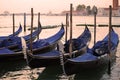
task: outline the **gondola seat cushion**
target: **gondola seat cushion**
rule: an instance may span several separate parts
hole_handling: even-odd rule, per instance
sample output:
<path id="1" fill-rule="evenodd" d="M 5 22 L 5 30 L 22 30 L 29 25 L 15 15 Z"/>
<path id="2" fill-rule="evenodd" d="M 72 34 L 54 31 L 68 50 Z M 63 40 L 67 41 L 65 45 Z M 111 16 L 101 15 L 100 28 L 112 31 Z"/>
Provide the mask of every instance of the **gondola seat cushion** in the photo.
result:
<path id="1" fill-rule="evenodd" d="M 80 47 L 83 47 L 85 44 L 83 40 L 81 39 L 72 39 L 72 51 L 78 50 L 82 48 Z M 67 53 L 69 53 L 70 40 L 68 40 L 64 45 L 64 51 Z"/>
<path id="2" fill-rule="evenodd" d="M 32 43 L 32 48 L 34 49 L 42 47 L 49 45 L 49 41 L 48 43 L 45 39 L 41 39 L 37 41 Z M 30 44 L 28 44 L 28 48 L 30 49 Z"/>
<path id="3" fill-rule="evenodd" d="M 98 41 L 93 47 L 93 49 L 92 49 L 94 53 L 93 54 L 97 56 L 99 56 L 103 55 L 107 53 L 108 55 L 109 52 L 108 45 L 109 47 L 108 42 L 109 41 Z M 115 48 L 115 46 L 111 41 L 111 47 L 112 45 L 111 50 Z"/>

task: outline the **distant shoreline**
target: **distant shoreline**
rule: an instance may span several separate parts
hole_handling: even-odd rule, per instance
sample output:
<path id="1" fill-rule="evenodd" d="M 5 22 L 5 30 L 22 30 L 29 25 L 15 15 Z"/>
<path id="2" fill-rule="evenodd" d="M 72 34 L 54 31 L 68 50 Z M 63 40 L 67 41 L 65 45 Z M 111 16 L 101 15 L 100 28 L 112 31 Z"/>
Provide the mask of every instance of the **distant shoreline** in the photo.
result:
<path id="1" fill-rule="evenodd" d="M 65 16 L 67 15 L 59 14 L 41 14 L 39 15 L 48 16 Z M 24 16 L 24 13 L 14 13 L 16 17 L 17 16 Z M 0 16 L 12 16 L 14 14 L 0 14 Z M 75 16 L 95 16 L 93 15 L 72 15 Z M 30 13 L 26 13 L 26 16 L 31 16 L 31 14 Z M 109 17 L 107 16 L 101 16 L 97 15 L 97 17 Z M 38 14 L 36 13 L 33 15 L 38 16 Z M 120 16 L 111 16 L 114 17 L 120 17 Z"/>

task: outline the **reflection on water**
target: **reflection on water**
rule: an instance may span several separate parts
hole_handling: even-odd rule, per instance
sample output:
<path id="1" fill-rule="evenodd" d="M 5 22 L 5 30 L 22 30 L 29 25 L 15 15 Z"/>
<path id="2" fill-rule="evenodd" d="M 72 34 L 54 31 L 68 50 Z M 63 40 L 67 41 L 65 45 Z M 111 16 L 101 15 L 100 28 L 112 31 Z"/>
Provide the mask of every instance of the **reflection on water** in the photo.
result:
<path id="1" fill-rule="evenodd" d="M 0 80 L 2 79 L 3 80 L 26 80 L 35 79 L 37 76 L 38 78 L 38 76 L 44 68 L 42 68 L 38 69 L 40 68 L 32 70 L 27 66 L 25 61 L 21 60 L 19 61 L 10 62 L 2 63 L 0 65 Z"/>
<path id="2" fill-rule="evenodd" d="M 79 73 L 72 76 L 66 77 L 66 78 L 62 76 L 63 70 L 62 72 L 61 66 L 56 66 L 44 68 L 39 68 L 33 69 L 31 70 L 27 65 L 25 61 L 18 61 L 2 63 L 1 61 L 0 66 L 0 80 L 29 80 L 31 79 L 36 80 L 34 79 L 41 80 L 70 80 L 70 78 L 72 78 L 71 80 L 120 80 L 120 53 L 119 55 L 120 49 L 120 45 L 119 43 L 118 48 L 116 55 L 117 57 L 112 67 L 111 75 L 108 75 L 107 72 L 107 66 L 100 68 L 99 68 L 95 70 L 87 71 L 82 71 Z M 8 26 L 12 25 L 12 21 L 11 17 L 6 17 L 4 18 L 0 16 L 0 26 L 2 26 L 2 28 L 0 30 L 0 35 L 7 35 L 12 32 L 12 28 Z M 42 16 L 41 19 L 41 23 L 45 25 L 49 24 L 53 25 L 54 24 L 61 24 L 61 22 L 65 23 L 65 16 Z M 92 16 L 88 17 L 76 16 L 74 18 L 73 16 L 73 21 L 74 25 L 80 23 L 93 23 L 93 18 Z M 97 35 L 96 39 L 99 40 L 103 39 L 103 38 L 108 32 L 108 28 L 104 27 L 97 27 Z M 40 38 L 42 38 L 46 37 L 55 33 L 58 29 L 51 29 L 49 30 L 42 30 L 41 35 L 40 33 Z M 80 33 L 81 34 L 84 29 L 84 27 L 80 27 L 78 26 L 73 28 L 73 37 L 77 37 Z M 108 23 L 108 18 L 106 17 L 101 17 L 97 18 L 97 23 Z M 17 22 L 18 24 L 21 20 L 21 23 L 23 23 L 23 17 L 21 16 L 17 17 L 16 18 L 16 25 L 18 25 Z M 117 18 L 117 17 L 113 19 L 113 23 L 119 24 L 120 18 Z M 120 37 L 120 28 L 114 28 L 115 30 L 119 35 Z M 92 34 L 92 37 L 94 31 L 92 27 L 89 27 L 90 30 Z M 93 45 L 93 36 L 90 44 L 89 47 L 92 47 Z M 27 16 L 29 20 L 28 21 L 27 25 L 31 24 L 30 23 L 30 18 Z M 34 24 L 37 24 L 37 19 L 35 19 Z M 7 26 L 9 28 L 3 28 L 3 26 Z M 62 39 L 63 42 L 65 37 L 65 35 Z M 10 22 L 6 24 L 5 24 L 6 22 Z M 2 21 L 3 19 L 3 23 Z M 10 30 L 11 28 L 11 32 Z"/>

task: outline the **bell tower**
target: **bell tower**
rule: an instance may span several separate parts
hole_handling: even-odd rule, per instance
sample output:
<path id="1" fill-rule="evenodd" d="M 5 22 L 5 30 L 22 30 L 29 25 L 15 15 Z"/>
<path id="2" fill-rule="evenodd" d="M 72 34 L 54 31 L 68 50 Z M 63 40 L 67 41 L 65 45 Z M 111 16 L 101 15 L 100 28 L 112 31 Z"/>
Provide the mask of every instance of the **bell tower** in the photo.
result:
<path id="1" fill-rule="evenodd" d="M 118 0 L 113 0 L 113 9 L 118 9 L 119 4 Z"/>

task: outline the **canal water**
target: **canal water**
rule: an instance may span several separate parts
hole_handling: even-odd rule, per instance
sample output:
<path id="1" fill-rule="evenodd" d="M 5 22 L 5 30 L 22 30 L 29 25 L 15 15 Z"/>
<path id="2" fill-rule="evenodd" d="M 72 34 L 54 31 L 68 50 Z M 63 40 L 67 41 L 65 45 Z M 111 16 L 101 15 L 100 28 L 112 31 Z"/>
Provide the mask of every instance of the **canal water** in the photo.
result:
<path id="1" fill-rule="evenodd" d="M 60 65 L 58 66 L 47 67 L 32 69 L 30 69 L 27 65 L 25 60 L 19 61 L 10 62 L 10 61 L 3 63 L 1 61 L 0 66 L 0 80 L 120 80 L 120 45 L 119 43 L 116 55 L 116 59 L 111 68 L 111 73 L 109 76 L 107 73 L 107 67 L 108 66 L 97 69 L 98 70 L 80 72 L 79 74 L 75 74 L 67 77 L 62 75 L 63 72 Z M 76 24 L 92 24 L 94 23 L 94 19 L 93 16 L 73 16 L 73 37 L 75 38 L 80 35 L 83 31 L 85 27 L 83 26 L 76 26 Z M 7 35 L 11 34 L 12 32 L 12 16 L 0 16 L 0 36 Z M 60 25 L 61 23 L 65 24 L 65 16 L 41 16 L 41 23 L 43 26 L 54 25 Z M 50 29 L 43 29 L 40 35 L 40 38 L 43 39 L 48 37 L 56 33 L 60 28 L 59 26 L 58 28 Z M 96 40 L 102 40 L 108 32 L 108 27 L 97 27 L 97 33 Z M 23 19 L 25 18 L 22 16 L 15 16 L 15 22 L 16 30 L 21 22 L 22 26 L 24 21 Z M 97 17 L 97 24 L 108 24 L 109 18 L 107 17 Z M 118 17 L 113 17 L 112 20 L 112 24 L 116 24 L 119 25 L 120 23 L 120 18 Z M 93 27 L 89 27 L 90 30 L 92 34 L 92 39 L 89 45 L 90 49 L 93 45 L 93 35 L 94 29 Z M 29 16 L 27 16 L 26 23 L 28 27 L 27 27 L 28 29 L 30 25 L 31 17 Z M 118 34 L 120 38 L 120 28 L 116 27 L 114 27 L 114 29 Z M 34 19 L 34 25 L 36 28 L 37 24 L 37 16 L 35 16 Z M 61 40 L 62 41 L 64 45 L 65 37 L 65 35 Z M 23 36 L 24 34 L 24 32 L 23 32 L 18 36 Z M 30 32 L 31 31 L 27 31 L 26 34 L 29 34 Z M 69 30 L 68 28 L 68 32 L 69 34 Z"/>

